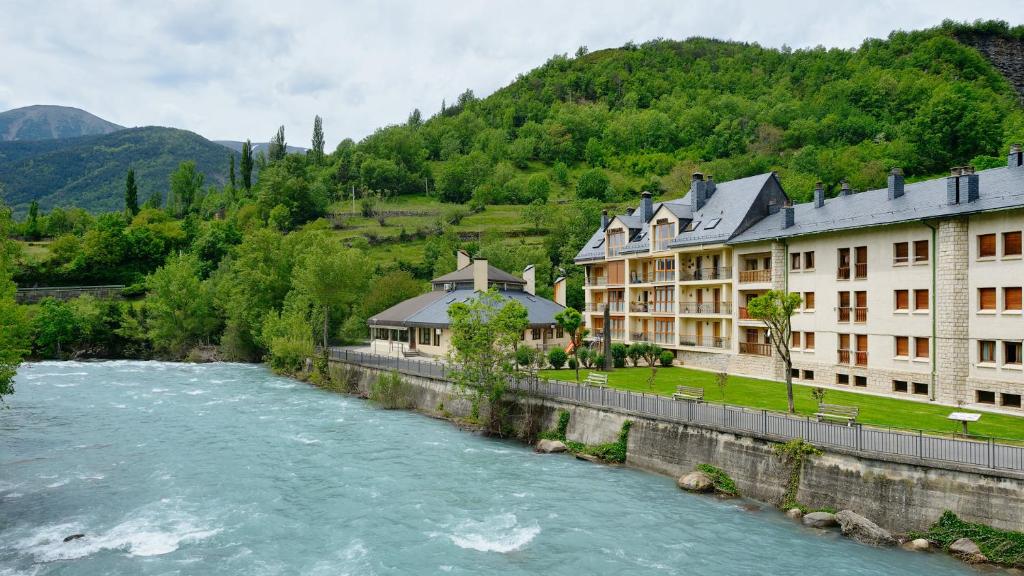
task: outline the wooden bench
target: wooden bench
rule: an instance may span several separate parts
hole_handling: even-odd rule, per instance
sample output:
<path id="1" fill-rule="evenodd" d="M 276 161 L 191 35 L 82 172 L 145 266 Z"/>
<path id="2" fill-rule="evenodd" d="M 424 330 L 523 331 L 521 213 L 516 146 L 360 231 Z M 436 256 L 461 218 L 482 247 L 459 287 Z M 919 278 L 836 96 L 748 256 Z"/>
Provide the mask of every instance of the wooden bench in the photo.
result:
<path id="1" fill-rule="evenodd" d="M 826 420 L 844 421 L 848 426 L 854 424 L 859 413 L 859 408 L 855 406 L 849 406 L 829 404 L 819 404 L 818 412 L 815 415 L 819 421 Z"/>
<path id="2" fill-rule="evenodd" d="M 698 402 L 703 402 L 704 392 L 703 388 L 680 385 L 676 387 L 676 392 L 672 395 L 673 400 L 682 400 Z"/>
<path id="3" fill-rule="evenodd" d="M 608 378 L 607 374 L 603 374 L 594 372 L 590 372 L 584 382 L 584 384 L 592 386 L 601 386 L 603 387 L 608 385 Z"/>

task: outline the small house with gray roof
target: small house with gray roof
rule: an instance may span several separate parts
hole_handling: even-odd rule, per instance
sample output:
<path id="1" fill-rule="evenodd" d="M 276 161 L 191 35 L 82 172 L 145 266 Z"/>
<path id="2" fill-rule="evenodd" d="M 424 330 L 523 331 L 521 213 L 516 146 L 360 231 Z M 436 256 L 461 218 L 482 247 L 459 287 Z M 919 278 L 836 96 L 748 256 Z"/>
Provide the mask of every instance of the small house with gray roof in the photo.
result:
<path id="1" fill-rule="evenodd" d="M 449 353 L 451 339 L 448 309 L 453 303 L 469 301 L 477 297 L 480 292 L 494 289 L 502 298 L 522 304 L 527 311 L 529 326 L 521 338 L 525 345 L 544 351 L 556 346 L 565 348 L 569 341 L 555 324 L 554 316 L 565 308 L 565 278 L 558 278 L 554 285 L 554 301 L 536 295 L 535 268 L 528 265 L 521 278 L 499 269 L 482 259 L 471 259 L 467 253 L 460 250 L 457 256 L 457 270 L 431 280 L 431 291 L 402 302 L 369 318 L 372 349 L 382 353 L 401 353 L 407 356 L 421 355 L 443 357 Z"/>

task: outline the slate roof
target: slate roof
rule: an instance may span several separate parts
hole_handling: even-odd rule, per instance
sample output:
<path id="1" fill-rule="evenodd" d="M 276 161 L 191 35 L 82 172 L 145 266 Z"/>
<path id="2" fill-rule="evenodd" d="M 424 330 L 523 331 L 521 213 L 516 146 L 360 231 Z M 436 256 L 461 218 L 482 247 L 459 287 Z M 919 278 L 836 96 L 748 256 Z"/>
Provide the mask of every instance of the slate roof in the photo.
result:
<path id="1" fill-rule="evenodd" d="M 815 208 L 813 202 L 794 205 L 794 226 L 783 228 L 783 212 L 768 216 L 731 240 L 733 244 L 794 236 L 901 223 L 925 219 L 955 216 L 980 212 L 1024 207 L 1024 168 L 1000 167 L 977 172 L 979 184 L 979 199 L 973 202 L 964 201 L 959 204 L 949 204 L 947 198 L 947 178 L 941 178 L 906 184 L 904 196 L 888 200 L 888 189 L 884 188 L 828 199 L 822 208 Z"/>
<path id="2" fill-rule="evenodd" d="M 471 264 L 459 270 L 457 270 L 433 279 L 432 283 L 438 283 L 471 282 L 474 280 L 473 271 L 473 265 Z M 521 285 L 525 285 L 525 280 L 488 264 L 488 281 Z"/>
<path id="3" fill-rule="evenodd" d="M 471 289 L 460 289 L 452 291 L 435 290 L 402 302 L 369 318 L 368 322 L 370 326 L 401 326 L 447 327 L 449 325 L 448 308 L 453 302 L 465 302 L 477 297 L 477 293 Z M 501 297 L 519 302 L 527 309 L 530 326 L 550 326 L 554 321 L 554 316 L 565 308 L 553 301 L 518 290 L 498 291 Z"/>

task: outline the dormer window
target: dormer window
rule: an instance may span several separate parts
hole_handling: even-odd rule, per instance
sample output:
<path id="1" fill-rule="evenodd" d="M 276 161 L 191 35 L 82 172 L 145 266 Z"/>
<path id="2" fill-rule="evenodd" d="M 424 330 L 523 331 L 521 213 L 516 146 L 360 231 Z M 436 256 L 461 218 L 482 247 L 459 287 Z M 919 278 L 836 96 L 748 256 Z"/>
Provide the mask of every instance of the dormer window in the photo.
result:
<path id="1" fill-rule="evenodd" d="M 702 221 L 691 221 L 686 227 L 683 232 L 691 232 L 695 230 L 700 226 L 701 222 Z"/>
<path id="2" fill-rule="evenodd" d="M 607 253 L 608 257 L 618 256 L 623 248 L 625 243 L 625 235 L 623 231 L 619 230 L 615 230 L 613 231 L 609 231 L 607 235 Z"/>
<path id="3" fill-rule="evenodd" d="M 663 219 L 658 221 L 654 228 L 654 251 L 663 251 L 668 249 L 668 244 L 674 237 L 673 231 L 674 227 L 673 224 L 668 221 Z"/>

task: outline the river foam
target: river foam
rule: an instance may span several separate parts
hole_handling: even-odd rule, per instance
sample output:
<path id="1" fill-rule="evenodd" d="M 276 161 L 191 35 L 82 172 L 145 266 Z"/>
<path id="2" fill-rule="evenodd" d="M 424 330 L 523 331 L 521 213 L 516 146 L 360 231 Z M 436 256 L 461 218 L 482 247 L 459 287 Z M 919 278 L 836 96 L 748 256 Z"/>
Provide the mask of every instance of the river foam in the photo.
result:
<path id="1" fill-rule="evenodd" d="M 457 547 L 484 552 L 496 552 L 504 554 L 520 550 L 531 542 L 541 531 L 541 527 L 534 522 L 524 526 L 520 526 L 516 515 L 511 512 L 492 516 L 481 521 L 473 520 L 467 520 L 459 523 L 448 537 Z"/>

